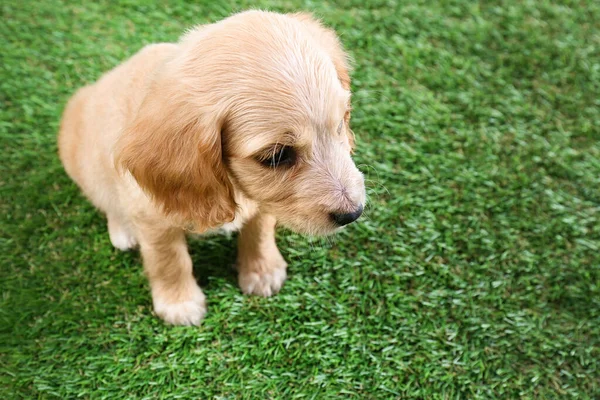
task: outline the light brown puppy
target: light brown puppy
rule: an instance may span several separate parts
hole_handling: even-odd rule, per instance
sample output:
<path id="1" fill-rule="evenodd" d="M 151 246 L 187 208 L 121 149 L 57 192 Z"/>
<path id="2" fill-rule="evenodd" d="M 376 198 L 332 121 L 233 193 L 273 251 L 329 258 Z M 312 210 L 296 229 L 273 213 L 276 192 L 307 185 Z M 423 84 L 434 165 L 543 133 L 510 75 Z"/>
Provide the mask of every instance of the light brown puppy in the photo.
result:
<path id="1" fill-rule="evenodd" d="M 125 250 L 139 245 L 151 289 L 155 313 L 171 324 L 199 324 L 206 311 L 205 297 L 195 281 L 185 238 L 186 231 L 202 233 L 217 229 L 240 230 L 237 265 L 241 291 L 269 297 L 280 289 L 286 277 L 286 264 L 274 241 L 275 227 L 278 223 L 300 233 L 327 234 L 360 217 L 365 199 L 364 180 L 350 157 L 354 137 L 349 127 L 350 87 L 346 57 L 334 32 L 305 14 L 283 15 L 269 12 L 247 11 L 210 25 L 200 26 L 186 33 L 177 44 L 151 44 L 92 84 L 79 90 L 67 104 L 59 134 L 59 153 L 65 169 L 95 206 L 107 214 L 110 240 L 115 247 Z"/>

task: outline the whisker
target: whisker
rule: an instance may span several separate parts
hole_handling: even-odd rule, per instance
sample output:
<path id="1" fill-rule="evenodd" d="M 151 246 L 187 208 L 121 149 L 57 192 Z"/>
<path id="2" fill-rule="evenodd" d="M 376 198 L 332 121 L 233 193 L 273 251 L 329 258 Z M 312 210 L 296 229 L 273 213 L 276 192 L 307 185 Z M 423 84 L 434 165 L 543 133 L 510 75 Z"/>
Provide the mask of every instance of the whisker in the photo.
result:
<path id="1" fill-rule="evenodd" d="M 365 182 L 369 183 L 373 183 L 373 184 L 377 185 L 385 190 L 387 194 L 391 196 L 391 193 L 384 184 L 375 180 L 369 179 L 365 179 Z"/>

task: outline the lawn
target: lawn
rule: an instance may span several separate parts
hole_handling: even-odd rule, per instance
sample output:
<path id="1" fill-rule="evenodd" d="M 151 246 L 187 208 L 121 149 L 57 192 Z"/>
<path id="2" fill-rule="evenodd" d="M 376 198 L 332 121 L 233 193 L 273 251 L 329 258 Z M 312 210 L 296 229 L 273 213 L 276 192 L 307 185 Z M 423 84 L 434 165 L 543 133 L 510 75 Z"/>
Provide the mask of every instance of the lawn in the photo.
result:
<path id="1" fill-rule="evenodd" d="M 509 399 L 600 399 L 600 1 L 487 1 L 293 0 L 168 2 L 112 1 L 86 2 L 6 0 L 1 3 L 0 114 L 0 398 L 5 399 L 177 399 L 331 399 Z M 138 253 L 123 253 L 111 248 L 104 219 L 82 196 L 64 172 L 56 155 L 55 136 L 64 103 L 77 88 L 95 79 L 149 42 L 175 41 L 185 29 L 252 7 L 282 11 L 311 10 L 337 30 L 353 60 L 353 126 L 358 144 L 355 159 L 367 178 L 369 201 L 365 217 L 335 237 L 320 240 L 280 231 L 278 244 L 289 263 L 289 279 L 279 295 L 268 299 L 242 296 L 233 270 L 235 238 L 219 237 L 189 241 L 196 274 L 208 300 L 209 312 L 201 327 L 170 327 L 152 315 L 151 300 Z"/>

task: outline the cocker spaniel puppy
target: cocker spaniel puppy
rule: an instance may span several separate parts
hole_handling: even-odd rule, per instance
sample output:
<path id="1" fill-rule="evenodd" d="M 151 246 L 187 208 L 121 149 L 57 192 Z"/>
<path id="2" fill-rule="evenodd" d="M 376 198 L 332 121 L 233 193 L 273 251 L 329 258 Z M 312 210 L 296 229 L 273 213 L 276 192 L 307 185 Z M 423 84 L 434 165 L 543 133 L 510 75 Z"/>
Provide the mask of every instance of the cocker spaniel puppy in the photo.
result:
<path id="1" fill-rule="evenodd" d="M 152 294 L 154 310 L 167 323 L 197 326 L 206 312 L 205 298 L 192 273 L 192 262 L 186 246 L 185 232 L 203 233 L 219 229 L 240 230 L 237 263 L 240 287 L 244 293 L 269 296 L 279 291 L 286 277 L 286 264 L 274 241 L 276 223 L 305 234 L 328 234 L 360 217 L 365 199 L 364 179 L 352 160 L 353 135 L 350 129 L 350 84 L 346 56 L 335 33 L 305 13 L 288 15 L 250 10 L 210 25 L 200 26 L 186 33 L 177 44 L 166 43 L 149 45 L 90 85 L 81 89 L 68 101 L 59 132 L 59 154 L 67 172 L 96 207 L 106 214 L 110 239 L 115 247 L 124 250 L 139 246 Z"/>

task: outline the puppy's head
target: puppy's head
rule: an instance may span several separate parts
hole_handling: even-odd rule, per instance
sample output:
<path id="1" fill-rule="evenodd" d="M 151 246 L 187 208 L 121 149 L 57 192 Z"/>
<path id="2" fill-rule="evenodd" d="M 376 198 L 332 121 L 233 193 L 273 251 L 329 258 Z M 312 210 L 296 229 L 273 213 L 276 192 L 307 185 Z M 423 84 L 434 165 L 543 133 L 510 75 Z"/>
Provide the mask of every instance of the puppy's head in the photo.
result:
<path id="1" fill-rule="evenodd" d="M 326 234 L 358 218 L 362 211 L 365 197 L 363 177 L 351 159 L 353 136 L 349 126 L 350 112 L 350 84 L 345 56 L 335 34 L 305 14 L 286 15 L 254 11 L 236 15 L 218 23 L 193 30 L 182 39 L 179 54 L 165 64 L 157 74 L 135 119 L 121 139 L 118 160 L 163 207 L 167 213 L 179 215 L 207 228 L 231 221 L 235 213 L 234 192 L 258 203 L 261 212 L 273 214 L 281 224 L 301 233 Z"/>

